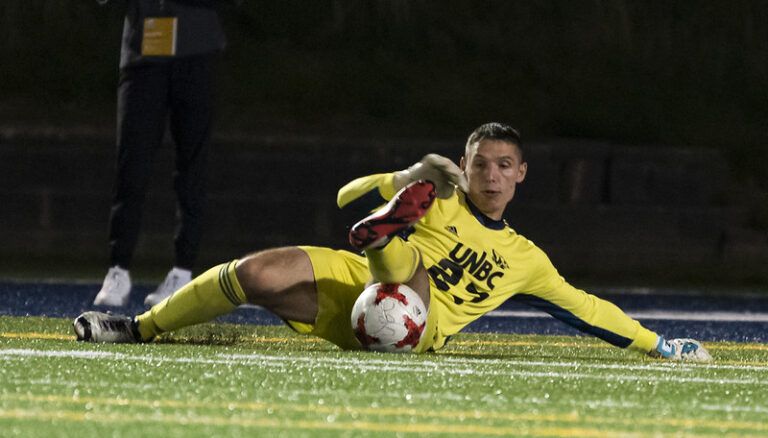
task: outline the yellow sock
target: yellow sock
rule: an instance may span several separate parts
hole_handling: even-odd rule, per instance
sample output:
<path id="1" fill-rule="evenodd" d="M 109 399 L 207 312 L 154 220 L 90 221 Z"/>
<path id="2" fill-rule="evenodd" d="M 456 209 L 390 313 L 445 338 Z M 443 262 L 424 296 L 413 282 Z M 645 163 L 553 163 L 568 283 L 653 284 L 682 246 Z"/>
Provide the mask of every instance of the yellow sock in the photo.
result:
<path id="1" fill-rule="evenodd" d="M 395 237 L 382 248 L 370 249 L 365 252 L 369 262 L 369 269 L 375 281 L 386 283 L 404 283 L 412 278 L 420 262 L 420 255 L 417 249 L 403 241 L 402 239 Z"/>
<path id="2" fill-rule="evenodd" d="M 162 333 L 211 320 L 218 316 L 231 312 L 238 306 L 246 302 L 246 296 L 236 277 L 235 270 L 237 260 L 220 265 L 210 269 L 193 280 L 168 298 L 154 306 L 146 312 L 136 317 L 139 332 L 143 340 L 150 339 Z"/>

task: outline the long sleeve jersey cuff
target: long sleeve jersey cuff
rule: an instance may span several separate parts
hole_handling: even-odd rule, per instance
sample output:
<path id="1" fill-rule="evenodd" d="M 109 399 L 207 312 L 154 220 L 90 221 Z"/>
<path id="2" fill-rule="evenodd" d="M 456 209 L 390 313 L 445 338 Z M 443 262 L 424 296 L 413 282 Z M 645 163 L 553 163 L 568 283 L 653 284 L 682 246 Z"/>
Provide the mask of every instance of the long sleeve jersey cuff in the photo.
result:
<path id="1" fill-rule="evenodd" d="M 390 200 L 395 194 L 395 190 L 393 181 L 394 177 L 394 173 L 388 173 L 384 174 L 376 174 L 358 178 L 348 183 L 340 189 L 337 195 L 337 204 L 339 208 L 343 208 L 354 201 L 376 190 L 383 200 Z"/>

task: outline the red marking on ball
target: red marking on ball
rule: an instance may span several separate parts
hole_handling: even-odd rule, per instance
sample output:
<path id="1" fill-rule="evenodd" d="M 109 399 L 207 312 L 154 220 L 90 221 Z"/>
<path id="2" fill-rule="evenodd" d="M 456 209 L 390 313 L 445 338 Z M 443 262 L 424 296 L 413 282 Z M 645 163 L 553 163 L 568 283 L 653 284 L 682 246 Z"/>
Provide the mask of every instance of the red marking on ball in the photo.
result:
<path id="1" fill-rule="evenodd" d="M 395 299 L 399 301 L 406 306 L 408 305 L 408 301 L 406 296 L 398 291 L 398 284 L 383 284 L 378 288 L 375 300 L 375 304 L 379 304 L 383 299 L 387 298 L 391 298 Z"/>
<path id="2" fill-rule="evenodd" d="M 419 325 L 414 321 L 407 315 L 403 315 L 405 327 L 408 329 L 408 334 L 400 341 L 395 345 L 398 349 L 406 345 L 410 345 L 414 349 L 417 345 L 425 328 L 426 322 Z"/>
<path id="3" fill-rule="evenodd" d="M 380 342 L 378 338 L 371 336 L 366 333 L 365 324 L 365 313 L 361 313 L 357 321 L 357 326 L 355 330 L 355 335 L 361 344 L 365 347 L 372 344 Z"/>

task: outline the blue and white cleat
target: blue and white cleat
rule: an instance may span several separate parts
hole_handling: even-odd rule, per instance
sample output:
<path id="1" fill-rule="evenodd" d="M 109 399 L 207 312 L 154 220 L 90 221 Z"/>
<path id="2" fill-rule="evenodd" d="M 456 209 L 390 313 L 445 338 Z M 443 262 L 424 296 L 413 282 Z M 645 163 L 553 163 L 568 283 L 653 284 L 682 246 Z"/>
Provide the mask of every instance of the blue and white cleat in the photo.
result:
<path id="1" fill-rule="evenodd" d="M 713 359 L 704 346 L 700 342 L 693 339 L 684 338 L 674 339 L 667 341 L 663 337 L 659 336 L 656 350 L 649 354 L 653 357 L 659 357 L 669 360 L 699 362 L 711 362 Z"/>

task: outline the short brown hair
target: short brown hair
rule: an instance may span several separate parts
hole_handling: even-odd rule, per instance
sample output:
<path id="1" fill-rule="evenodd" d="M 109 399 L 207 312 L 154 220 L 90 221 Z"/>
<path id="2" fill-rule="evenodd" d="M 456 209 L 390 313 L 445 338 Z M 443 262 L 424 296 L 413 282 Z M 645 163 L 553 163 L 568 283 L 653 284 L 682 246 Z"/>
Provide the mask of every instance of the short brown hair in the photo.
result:
<path id="1" fill-rule="evenodd" d="M 466 144 L 465 151 L 467 151 L 470 146 L 485 139 L 490 139 L 504 141 L 516 145 L 520 153 L 521 160 L 523 157 L 523 151 L 521 139 L 519 132 L 514 128 L 509 125 L 496 122 L 490 122 L 482 125 L 475 129 L 469 137 Z"/>

